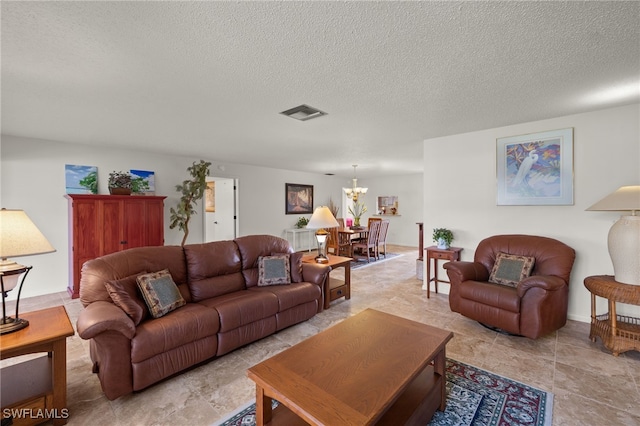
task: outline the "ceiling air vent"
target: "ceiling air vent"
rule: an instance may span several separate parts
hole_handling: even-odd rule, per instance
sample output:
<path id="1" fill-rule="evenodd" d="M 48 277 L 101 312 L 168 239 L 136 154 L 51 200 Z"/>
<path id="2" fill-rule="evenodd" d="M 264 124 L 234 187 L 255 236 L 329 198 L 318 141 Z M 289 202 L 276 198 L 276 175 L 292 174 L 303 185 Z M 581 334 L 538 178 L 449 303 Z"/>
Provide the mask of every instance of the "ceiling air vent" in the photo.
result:
<path id="1" fill-rule="evenodd" d="M 323 116 L 328 114 L 324 112 L 312 107 L 303 104 L 303 105 L 298 106 L 282 112 L 280 113 L 282 114 L 301 121 L 304 121 Z"/>

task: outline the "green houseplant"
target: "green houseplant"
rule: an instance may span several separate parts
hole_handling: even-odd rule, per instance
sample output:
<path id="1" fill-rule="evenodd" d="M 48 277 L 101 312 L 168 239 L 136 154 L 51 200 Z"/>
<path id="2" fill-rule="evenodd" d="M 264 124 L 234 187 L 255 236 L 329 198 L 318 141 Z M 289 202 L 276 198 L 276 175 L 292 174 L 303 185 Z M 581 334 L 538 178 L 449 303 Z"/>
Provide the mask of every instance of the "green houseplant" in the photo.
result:
<path id="1" fill-rule="evenodd" d="M 203 196 L 207 187 L 206 178 L 209 174 L 209 167 L 212 163 L 201 160 L 199 163 L 194 162 L 187 170 L 190 174 L 192 179 L 183 181 L 182 185 L 176 185 L 176 190 L 182 194 L 179 202 L 176 208 L 170 208 L 170 230 L 176 227 L 185 232 L 181 244 L 184 247 L 189 233 L 189 222 L 192 215 L 197 213 L 194 207 Z"/>
<path id="2" fill-rule="evenodd" d="M 296 228 L 300 229 L 306 227 L 306 226 L 310 220 L 303 216 L 301 216 L 297 221 L 295 225 Z"/>
<path id="3" fill-rule="evenodd" d="M 437 247 L 441 249 L 447 249 L 450 247 L 451 243 L 454 239 L 453 234 L 449 229 L 443 228 L 435 228 L 432 235 L 433 241 L 437 243 Z"/>
<path id="4" fill-rule="evenodd" d="M 113 171 L 109 174 L 108 185 L 110 194 L 115 195 L 130 195 L 132 191 L 132 178 L 129 173 L 120 171 L 120 172 Z"/>

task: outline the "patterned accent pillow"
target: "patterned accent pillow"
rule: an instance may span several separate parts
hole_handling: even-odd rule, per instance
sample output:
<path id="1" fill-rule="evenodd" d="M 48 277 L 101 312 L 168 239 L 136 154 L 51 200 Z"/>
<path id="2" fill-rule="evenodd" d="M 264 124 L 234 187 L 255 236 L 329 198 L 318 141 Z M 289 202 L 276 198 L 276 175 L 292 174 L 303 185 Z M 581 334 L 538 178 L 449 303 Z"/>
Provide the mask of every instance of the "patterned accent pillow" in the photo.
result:
<path id="1" fill-rule="evenodd" d="M 182 296 L 177 286 L 174 282 L 169 271 L 166 269 L 158 272 L 141 275 L 137 277 L 138 286 L 153 318 L 158 318 L 186 304 L 186 302 Z"/>
<path id="2" fill-rule="evenodd" d="M 289 255 L 283 254 L 284 255 L 268 256 L 260 256 L 258 260 L 258 286 L 265 286 L 285 284 L 291 284 L 290 270 Z"/>
<path id="3" fill-rule="evenodd" d="M 517 287 L 518 283 L 530 275 L 534 266 L 535 259 L 532 257 L 506 254 L 506 253 L 499 252 L 489 277 L 489 282 L 513 287 Z"/>
<path id="4" fill-rule="evenodd" d="M 289 256 L 290 272 L 291 282 L 296 283 L 303 282 L 302 262 L 303 254 L 302 252 L 296 252 L 292 253 L 271 253 L 271 256 L 285 255 Z"/>
<path id="5" fill-rule="evenodd" d="M 136 326 L 150 315 L 146 304 L 138 290 L 137 281 L 138 275 L 133 275 L 117 280 L 106 281 L 105 286 L 109 294 L 115 305 L 121 308 L 133 321 Z M 140 275 L 148 273 L 144 270 Z"/>

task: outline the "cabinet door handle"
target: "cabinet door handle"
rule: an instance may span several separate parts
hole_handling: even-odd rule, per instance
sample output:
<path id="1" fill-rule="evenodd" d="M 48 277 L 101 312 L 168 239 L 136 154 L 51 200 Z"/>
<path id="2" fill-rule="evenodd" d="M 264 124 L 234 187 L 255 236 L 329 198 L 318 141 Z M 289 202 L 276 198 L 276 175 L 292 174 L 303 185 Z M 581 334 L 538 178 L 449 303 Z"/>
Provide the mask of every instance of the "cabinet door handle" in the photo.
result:
<path id="1" fill-rule="evenodd" d="M 129 243 L 125 240 L 123 240 L 119 242 L 121 243 L 119 244 L 125 244 Z"/>

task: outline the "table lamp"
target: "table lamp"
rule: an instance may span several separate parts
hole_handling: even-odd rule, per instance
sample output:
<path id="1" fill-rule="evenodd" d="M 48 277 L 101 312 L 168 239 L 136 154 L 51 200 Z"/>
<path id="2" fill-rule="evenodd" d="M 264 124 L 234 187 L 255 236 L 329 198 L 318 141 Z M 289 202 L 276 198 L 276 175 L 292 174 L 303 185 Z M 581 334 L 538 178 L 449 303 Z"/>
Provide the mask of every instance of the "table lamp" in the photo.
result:
<path id="1" fill-rule="evenodd" d="M 19 303 L 20 295 L 26 276 L 33 267 L 21 265 L 6 258 L 42 254 L 56 251 L 55 250 L 23 210 L 9 210 L 2 208 L 0 212 L 0 281 L 2 296 L 2 320 L 0 324 L 0 335 L 9 333 L 19 330 L 28 326 L 28 321 L 19 318 Z M 24 273 L 18 289 L 15 318 L 7 316 L 5 300 L 9 291 L 13 290 L 18 283 L 19 277 Z"/>
<path id="2" fill-rule="evenodd" d="M 327 206 L 321 206 L 316 208 L 306 227 L 309 229 L 316 229 L 316 236 L 318 248 L 318 254 L 315 259 L 317 263 L 328 263 L 328 258 L 326 254 L 327 241 L 329 236 L 329 232 L 325 228 L 339 227 L 339 224 Z"/>
<path id="3" fill-rule="evenodd" d="M 608 249 L 614 267 L 615 281 L 622 283 L 640 285 L 640 216 L 636 216 L 636 211 L 640 209 L 640 185 L 634 186 L 623 186 L 588 208 L 587 211 L 631 211 L 631 215 L 623 215 L 611 228 L 608 235 Z"/>

